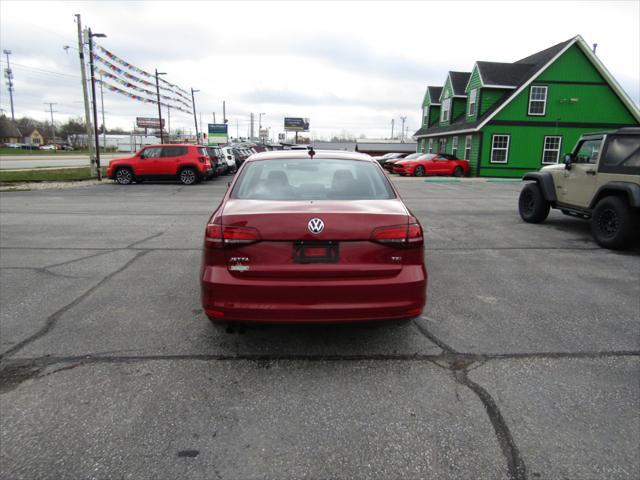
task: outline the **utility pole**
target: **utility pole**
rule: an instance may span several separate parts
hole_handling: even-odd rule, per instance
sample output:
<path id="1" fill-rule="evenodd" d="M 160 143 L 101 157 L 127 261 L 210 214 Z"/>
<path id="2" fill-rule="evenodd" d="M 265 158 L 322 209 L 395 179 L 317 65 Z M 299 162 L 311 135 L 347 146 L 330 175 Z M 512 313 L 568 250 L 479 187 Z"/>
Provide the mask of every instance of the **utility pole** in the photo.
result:
<path id="1" fill-rule="evenodd" d="M 228 121 L 226 117 L 226 103 L 227 102 L 223 101 L 223 122 L 224 124 L 228 123 Z"/>
<path id="2" fill-rule="evenodd" d="M 405 122 L 407 117 L 405 116 L 401 116 L 400 118 L 402 122 L 401 138 L 401 142 L 404 142 L 404 130 Z"/>
<path id="3" fill-rule="evenodd" d="M 254 137 L 254 113 L 250 113 L 250 139 L 251 141 Z"/>
<path id="4" fill-rule="evenodd" d="M 164 138 L 162 121 L 161 106 L 160 96 L 159 89 L 159 75 L 165 75 L 167 72 L 158 72 L 157 67 L 155 70 L 156 89 L 159 119 L 160 135 L 162 145 L 164 142 Z"/>
<path id="5" fill-rule="evenodd" d="M 53 116 L 54 111 L 52 109 L 54 104 L 55 105 L 58 103 L 48 102 L 44 102 L 45 105 L 49 105 L 49 109 L 51 117 L 51 126 L 52 140 L 56 139 L 55 138 L 55 130 Z"/>
<path id="6" fill-rule="evenodd" d="M 106 149 L 106 128 L 105 119 L 104 104 L 103 87 L 102 74 L 100 74 L 100 83 L 101 105 L 102 122 L 103 138 L 103 145 Z"/>
<path id="7" fill-rule="evenodd" d="M 215 112 L 212 112 L 213 124 L 216 124 L 216 116 Z"/>
<path id="8" fill-rule="evenodd" d="M 96 92 L 95 87 L 94 62 L 93 59 L 93 37 L 106 37 L 106 34 L 96 33 L 98 34 L 93 34 L 90 27 L 88 30 L 89 43 L 90 63 L 91 86 L 92 92 L 93 115 L 96 152 L 96 160 L 97 176 L 98 180 L 102 179 L 100 160 L 99 142 L 97 120 Z"/>
<path id="9" fill-rule="evenodd" d="M 88 100 L 87 83 L 84 54 L 84 48 L 83 35 L 81 23 L 81 18 L 80 14 L 75 14 L 78 34 L 78 47 L 81 71 L 81 79 L 83 91 L 85 114 L 85 129 L 87 136 L 87 145 L 89 150 L 90 162 L 91 176 L 96 178 L 97 174 L 95 152 L 92 137 L 92 129 L 90 117 L 89 98 Z"/>
<path id="10" fill-rule="evenodd" d="M 14 91 L 13 82 L 13 74 L 10 65 L 9 55 L 13 52 L 10 50 L 4 49 L 3 52 L 6 56 L 7 60 L 7 68 L 5 69 L 5 73 L 7 80 L 9 94 L 10 98 L 11 112 L 12 121 L 15 122 L 14 106 L 13 99 L 13 89 Z"/>
<path id="11" fill-rule="evenodd" d="M 191 87 L 192 103 L 193 113 L 196 132 L 196 136 L 197 144 L 200 144 L 200 139 L 198 129 L 198 124 L 196 114 L 195 99 L 194 94 L 195 92 L 199 92 L 199 90 L 195 90 Z"/>
<path id="12" fill-rule="evenodd" d="M 167 132 L 169 141 L 171 141 L 171 137 L 170 120 L 170 106 L 171 105 L 167 104 L 168 116 L 168 127 Z"/>
<path id="13" fill-rule="evenodd" d="M 393 140 L 394 136 L 394 127 L 395 119 L 392 119 L 391 122 L 391 140 Z"/>

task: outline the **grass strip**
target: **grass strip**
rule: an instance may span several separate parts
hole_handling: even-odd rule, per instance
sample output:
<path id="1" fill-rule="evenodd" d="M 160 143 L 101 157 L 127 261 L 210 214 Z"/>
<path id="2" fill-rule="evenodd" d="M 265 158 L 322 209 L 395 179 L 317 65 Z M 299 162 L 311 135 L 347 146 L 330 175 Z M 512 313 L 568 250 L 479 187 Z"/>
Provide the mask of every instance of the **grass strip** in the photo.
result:
<path id="1" fill-rule="evenodd" d="M 445 177 L 441 178 L 429 178 L 424 180 L 424 182 L 428 183 L 435 182 L 433 183 L 440 182 L 461 182 L 461 180 L 457 178 L 450 178 Z"/>
<path id="2" fill-rule="evenodd" d="M 88 180 L 92 179 L 89 166 L 75 168 L 26 170 L 20 171 L 4 171 L 0 170 L 0 183 L 14 183 L 39 182 L 74 181 Z M 106 175 L 106 167 L 102 168 L 103 176 Z"/>

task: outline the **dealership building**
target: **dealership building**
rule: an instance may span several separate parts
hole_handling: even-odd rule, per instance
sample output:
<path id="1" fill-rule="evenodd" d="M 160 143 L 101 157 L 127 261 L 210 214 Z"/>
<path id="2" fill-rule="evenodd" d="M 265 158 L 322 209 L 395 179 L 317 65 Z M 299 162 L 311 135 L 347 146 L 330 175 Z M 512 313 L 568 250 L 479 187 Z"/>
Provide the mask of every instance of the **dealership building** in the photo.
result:
<path id="1" fill-rule="evenodd" d="M 581 134 L 640 125 L 640 111 L 580 35 L 570 39 L 512 63 L 477 61 L 469 72 L 448 72 L 444 85 L 427 87 L 422 104 L 422 127 L 414 134 L 419 152 L 448 153 L 469 160 L 471 176 L 519 177 L 528 171 L 561 161 L 562 154 L 571 150 Z"/>

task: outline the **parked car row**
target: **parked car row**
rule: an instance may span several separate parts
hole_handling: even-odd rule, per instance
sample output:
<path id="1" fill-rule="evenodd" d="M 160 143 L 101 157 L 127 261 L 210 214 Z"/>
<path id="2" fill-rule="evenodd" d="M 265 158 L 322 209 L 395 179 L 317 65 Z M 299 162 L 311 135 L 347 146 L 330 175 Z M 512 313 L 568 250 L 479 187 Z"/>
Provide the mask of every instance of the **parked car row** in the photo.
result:
<path id="1" fill-rule="evenodd" d="M 9 148 L 19 149 L 26 150 L 74 150 L 73 146 L 68 144 L 49 144 L 40 146 L 40 145 L 20 143 L 3 143 L 1 146 Z"/>
<path id="2" fill-rule="evenodd" d="M 236 173 L 240 165 L 250 156 L 266 149 L 260 146 L 205 146 L 188 144 L 147 145 L 133 156 L 111 160 L 107 172 L 107 177 L 123 185 L 134 183 L 141 183 L 145 180 L 168 180 L 177 179 L 185 185 L 189 185 L 223 175 Z"/>

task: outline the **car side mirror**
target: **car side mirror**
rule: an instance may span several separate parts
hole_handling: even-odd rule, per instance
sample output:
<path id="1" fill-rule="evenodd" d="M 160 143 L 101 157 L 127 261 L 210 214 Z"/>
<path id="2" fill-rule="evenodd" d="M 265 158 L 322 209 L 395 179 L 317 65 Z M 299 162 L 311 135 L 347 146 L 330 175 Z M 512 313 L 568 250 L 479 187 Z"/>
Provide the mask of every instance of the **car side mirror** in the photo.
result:
<path id="1" fill-rule="evenodd" d="M 570 154 L 566 154 L 564 158 L 565 169 L 567 170 L 571 170 L 572 164 L 572 157 Z"/>

